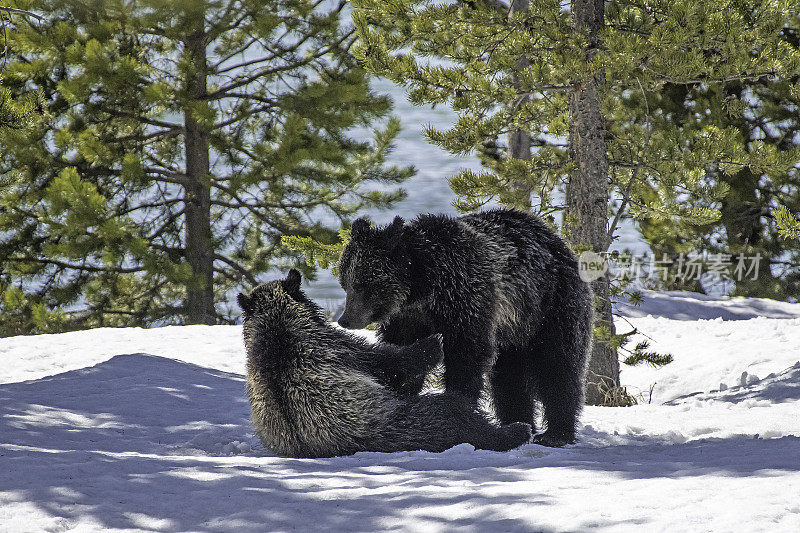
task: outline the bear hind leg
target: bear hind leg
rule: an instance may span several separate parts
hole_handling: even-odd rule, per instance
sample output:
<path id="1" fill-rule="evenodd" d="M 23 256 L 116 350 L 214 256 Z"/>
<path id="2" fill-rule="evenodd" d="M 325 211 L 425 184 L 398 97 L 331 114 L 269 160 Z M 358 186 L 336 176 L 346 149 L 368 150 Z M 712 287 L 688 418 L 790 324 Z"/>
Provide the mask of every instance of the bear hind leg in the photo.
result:
<path id="1" fill-rule="evenodd" d="M 400 407 L 388 424 L 381 432 L 378 447 L 382 451 L 425 450 L 435 452 L 439 452 L 461 443 L 469 443 L 477 448 L 496 451 L 507 451 L 530 441 L 531 429 L 529 425 L 520 422 L 502 426 L 493 425 L 480 410 L 475 408 L 469 400 L 459 395 L 445 393 L 422 395 Z"/>
<path id="2" fill-rule="evenodd" d="M 534 383 L 537 396 L 542 405 L 546 431 L 534 437 L 534 442 L 550 446 L 560 446 L 574 442 L 576 427 L 583 402 L 586 353 L 588 342 L 588 332 L 579 331 L 568 334 L 556 324 L 542 328 L 535 338 L 530 351 L 530 377 Z"/>
<path id="3" fill-rule="evenodd" d="M 500 348 L 498 356 L 489 378 L 494 409 L 497 417 L 501 424 L 510 424 L 516 422 L 523 422 L 528 424 L 535 430 L 536 405 L 534 391 L 534 384 L 527 372 L 526 355 L 523 351 L 515 348 Z"/>

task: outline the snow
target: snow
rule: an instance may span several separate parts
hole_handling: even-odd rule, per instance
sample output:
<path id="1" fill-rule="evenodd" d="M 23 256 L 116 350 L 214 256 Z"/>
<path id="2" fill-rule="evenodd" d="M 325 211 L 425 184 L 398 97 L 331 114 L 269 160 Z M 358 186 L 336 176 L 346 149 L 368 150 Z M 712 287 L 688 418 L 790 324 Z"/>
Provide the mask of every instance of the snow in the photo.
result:
<path id="1" fill-rule="evenodd" d="M 680 320 L 690 320 L 722 318 L 724 320 L 745 320 L 758 317 L 773 318 L 800 318 L 800 305 L 763 298 L 725 297 L 715 297 L 687 291 L 658 292 L 647 290 L 641 290 L 644 300 L 640 305 L 636 306 L 624 301 L 617 304 L 616 308 L 619 313 L 628 317 L 660 316 Z"/>
<path id="2" fill-rule="evenodd" d="M 675 362 L 662 368 L 623 368 L 623 382 L 641 401 L 631 408 L 585 408 L 578 444 L 560 450 L 531 445 L 506 453 L 481 451 L 464 444 L 445 452 L 363 453 L 348 457 L 314 460 L 280 458 L 265 451 L 251 429 L 243 379 L 244 355 L 238 326 L 191 326 L 150 329 L 101 329 L 63 334 L 0 339 L 0 531 L 372 531 L 390 529 L 424 531 L 800 531 L 800 305 L 763 300 L 721 299 L 681 294 L 647 294 L 644 306 L 616 323 L 621 332 L 633 327 L 652 338 L 653 349 L 674 354 Z"/>

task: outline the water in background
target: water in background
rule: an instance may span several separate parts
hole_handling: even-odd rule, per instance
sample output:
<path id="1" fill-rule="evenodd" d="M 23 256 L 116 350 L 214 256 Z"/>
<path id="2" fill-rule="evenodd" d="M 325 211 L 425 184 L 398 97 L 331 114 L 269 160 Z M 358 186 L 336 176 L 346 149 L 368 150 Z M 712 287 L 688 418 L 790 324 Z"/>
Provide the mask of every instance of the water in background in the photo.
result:
<path id="1" fill-rule="evenodd" d="M 407 99 L 403 89 L 386 80 L 374 81 L 374 86 L 379 92 L 391 95 L 395 105 L 394 112 L 402 120 L 402 129 L 396 140 L 396 148 L 388 162 L 400 165 L 414 165 L 417 169 L 417 174 L 406 182 L 403 187 L 407 192 L 407 198 L 390 211 L 371 211 L 366 213 L 378 224 L 389 223 L 397 214 L 410 220 L 421 213 L 439 213 L 458 214 L 452 205 L 455 195 L 448 186 L 448 178 L 465 168 L 479 170 L 480 164 L 474 155 L 462 157 L 451 155 L 426 141 L 423 135 L 424 125 L 430 124 L 439 129 L 445 129 L 455 122 L 455 115 L 447 106 L 413 106 Z M 337 281 L 329 272 L 319 271 L 318 278 L 304 286 L 308 295 L 324 308 L 333 311 L 344 301 L 344 293 Z M 611 249 L 628 249 L 635 253 L 647 252 L 647 247 L 630 221 L 623 221 L 618 231 L 618 237 Z"/>

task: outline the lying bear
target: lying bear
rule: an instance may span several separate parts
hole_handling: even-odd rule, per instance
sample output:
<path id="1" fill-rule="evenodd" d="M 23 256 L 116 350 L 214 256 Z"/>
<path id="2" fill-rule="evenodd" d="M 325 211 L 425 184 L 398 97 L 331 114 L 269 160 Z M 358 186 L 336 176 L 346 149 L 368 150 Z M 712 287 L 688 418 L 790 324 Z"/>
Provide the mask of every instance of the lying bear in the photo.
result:
<path id="1" fill-rule="evenodd" d="M 417 394 L 426 373 L 441 360 L 441 337 L 430 336 L 404 347 L 381 344 L 373 345 L 328 323 L 319 308 L 300 290 L 300 273 L 292 269 L 286 278 L 261 285 L 248 295 L 240 294 L 238 300 L 244 316 L 243 332 L 247 358 L 247 389 L 255 431 L 264 445 L 278 454 L 295 457 L 323 457 L 347 455 L 360 451 L 390 452 L 408 450 L 442 451 L 464 441 L 482 449 L 505 451 L 527 442 L 531 434 L 530 426 L 521 422 L 500 427 L 493 424 L 467 400 L 455 394 Z"/>
<path id="2" fill-rule="evenodd" d="M 399 216 L 387 227 L 374 228 L 363 218 L 355 221 L 339 263 L 340 283 L 347 294 L 345 309 L 338 323 L 345 328 L 361 328 L 378 321 L 379 340 L 404 346 L 437 332 L 443 335 L 446 392 L 464 394 L 471 402 L 477 402 L 488 372 L 495 413 L 501 423 L 525 422 L 533 426 L 537 399 L 543 406 L 546 431 L 533 441 L 556 447 L 574 441 L 576 424 L 583 400 L 585 367 L 590 344 L 592 315 L 590 289 L 580 277 L 576 259 L 563 240 L 537 217 L 519 211 L 498 209 L 456 218 L 442 215 L 422 215 L 407 225 Z"/>

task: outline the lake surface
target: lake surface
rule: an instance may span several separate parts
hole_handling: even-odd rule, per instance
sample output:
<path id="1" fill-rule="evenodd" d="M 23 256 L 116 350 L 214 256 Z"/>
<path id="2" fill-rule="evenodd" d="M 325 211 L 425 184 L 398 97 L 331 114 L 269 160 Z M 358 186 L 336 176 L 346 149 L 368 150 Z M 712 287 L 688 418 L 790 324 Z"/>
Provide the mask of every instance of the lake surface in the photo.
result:
<path id="1" fill-rule="evenodd" d="M 427 142 L 423 134 L 424 125 L 430 124 L 443 129 L 454 123 L 455 115 L 447 106 L 413 106 L 407 99 L 403 89 L 385 80 L 376 80 L 373 85 L 379 92 L 389 94 L 395 103 L 394 114 L 401 118 L 402 129 L 395 142 L 396 148 L 388 162 L 400 165 L 414 165 L 418 173 L 403 185 L 408 197 L 388 211 L 365 211 L 375 223 L 382 224 L 389 223 L 397 214 L 410 220 L 421 213 L 446 213 L 456 215 L 457 211 L 452 205 L 455 195 L 448 186 L 448 179 L 464 168 L 479 169 L 481 164 L 474 155 L 462 157 L 454 156 Z M 335 278 L 328 272 L 319 271 L 317 280 L 305 283 L 305 291 L 322 307 L 333 311 L 344 301 L 344 292 Z M 618 238 L 612 248 L 622 250 L 627 248 L 634 253 L 644 253 L 648 248 L 630 221 L 623 221 L 618 232 Z"/>

